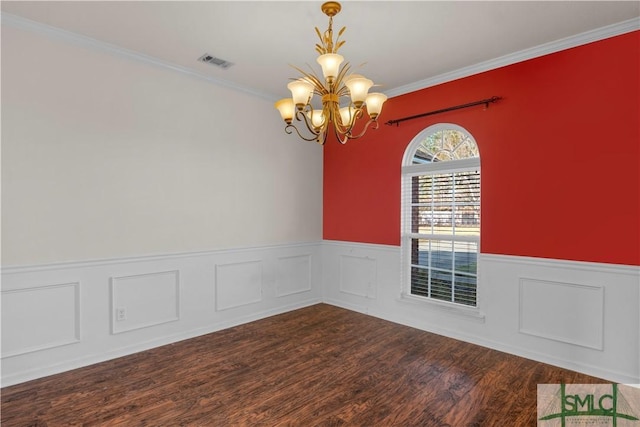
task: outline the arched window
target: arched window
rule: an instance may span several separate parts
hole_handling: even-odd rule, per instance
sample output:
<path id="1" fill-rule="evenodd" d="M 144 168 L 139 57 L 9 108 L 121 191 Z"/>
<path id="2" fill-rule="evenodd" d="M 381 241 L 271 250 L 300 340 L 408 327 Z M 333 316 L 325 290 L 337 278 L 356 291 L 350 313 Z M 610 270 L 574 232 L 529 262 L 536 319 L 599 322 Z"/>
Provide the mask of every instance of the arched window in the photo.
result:
<path id="1" fill-rule="evenodd" d="M 480 236 L 480 162 L 479 151 L 474 139 L 464 128 L 453 124 L 437 124 L 426 129 L 415 137 L 404 152 L 402 174 L 402 227 L 403 295 L 440 302 L 477 307 L 477 279 Z"/>

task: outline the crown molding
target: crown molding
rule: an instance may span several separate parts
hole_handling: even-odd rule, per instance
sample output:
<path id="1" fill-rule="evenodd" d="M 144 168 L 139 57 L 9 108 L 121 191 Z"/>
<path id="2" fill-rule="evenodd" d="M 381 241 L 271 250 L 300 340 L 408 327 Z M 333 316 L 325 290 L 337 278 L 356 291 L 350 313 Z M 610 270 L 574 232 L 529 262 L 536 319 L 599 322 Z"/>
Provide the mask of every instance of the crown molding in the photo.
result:
<path id="1" fill-rule="evenodd" d="M 383 92 L 389 97 L 394 97 L 476 74 L 549 54 L 634 31 L 640 29 L 640 19 L 635 18 L 592 30 L 496 58 L 395 88 Z M 278 98 L 274 94 L 266 93 L 222 79 L 202 74 L 192 69 L 95 39 L 55 27 L 3 12 L 0 16 L 2 25 L 7 25 L 20 29 L 35 32 L 51 38 L 90 48 L 178 72 L 221 86 L 242 92 L 269 101 L 273 102 Z"/>
<path id="2" fill-rule="evenodd" d="M 590 43 L 634 31 L 640 29 L 640 19 L 635 18 L 585 32 L 506 55 L 449 72 L 385 91 L 388 97 L 398 96 L 476 74 L 553 53 Z"/>
<path id="3" fill-rule="evenodd" d="M 79 46 L 96 50 L 124 58 L 185 74 L 210 83 L 245 93 L 272 102 L 278 99 L 275 95 L 263 92 L 222 79 L 206 75 L 192 69 L 179 65 L 148 55 L 144 54 L 86 36 L 11 14 L 1 12 L 1 24 L 24 30 L 34 32 L 49 38 L 66 42 Z"/>

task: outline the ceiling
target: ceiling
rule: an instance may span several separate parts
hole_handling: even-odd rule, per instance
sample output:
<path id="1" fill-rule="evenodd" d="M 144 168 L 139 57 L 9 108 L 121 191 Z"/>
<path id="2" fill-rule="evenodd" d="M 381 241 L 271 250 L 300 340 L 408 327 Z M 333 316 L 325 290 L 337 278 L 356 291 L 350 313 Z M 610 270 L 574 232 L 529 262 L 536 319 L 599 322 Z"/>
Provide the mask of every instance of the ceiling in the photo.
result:
<path id="1" fill-rule="evenodd" d="M 321 1 L 47 1 L 1 1 L 2 16 L 16 16 L 75 33 L 151 57 L 209 77 L 215 81 L 227 82 L 272 99 L 290 96 L 285 84 L 298 73 L 289 64 L 305 68 L 311 63 L 316 70 L 314 45 L 318 42 L 314 27 L 324 31 L 329 19 L 320 11 Z M 342 39 L 347 41 L 340 51 L 354 68 L 380 85 L 379 91 L 389 93 L 428 79 L 585 32 L 640 17 L 640 1 L 513 1 L 499 2 L 477 1 L 344 1 L 341 12 L 334 18 L 334 31 L 347 27 Z M 196 61 L 204 52 L 231 62 L 233 66 L 225 70 Z"/>

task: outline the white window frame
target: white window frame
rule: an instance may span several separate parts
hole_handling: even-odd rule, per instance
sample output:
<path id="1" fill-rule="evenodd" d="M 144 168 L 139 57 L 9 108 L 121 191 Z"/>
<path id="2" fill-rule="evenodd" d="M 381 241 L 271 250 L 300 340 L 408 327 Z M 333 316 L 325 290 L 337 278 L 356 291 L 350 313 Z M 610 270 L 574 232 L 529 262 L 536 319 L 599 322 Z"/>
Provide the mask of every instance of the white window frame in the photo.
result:
<path id="1" fill-rule="evenodd" d="M 440 172 L 462 172 L 472 170 L 480 170 L 480 157 L 421 164 L 413 164 L 414 155 L 421 142 L 429 135 L 445 130 L 454 130 L 466 134 L 473 143 L 477 145 L 471 133 L 459 125 L 448 123 L 440 123 L 431 126 L 420 132 L 408 145 L 405 151 L 402 162 L 401 197 L 401 264 L 402 268 L 401 287 L 401 301 L 410 302 L 482 319 L 485 318 L 481 311 L 480 260 L 480 236 L 457 237 L 455 241 L 472 241 L 478 244 L 478 262 L 476 286 L 476 306 L 470 306 L 411 294 L 411 265 L 412 247 L 411 240 L 416 236 L 411 230 L 412 225 L 411 204 L 410 196 L 412 187 L 412 178 L 415 176 Z M 444 235 L 420 235 L 421 238 L 433 238 L 441 240 Z"/>

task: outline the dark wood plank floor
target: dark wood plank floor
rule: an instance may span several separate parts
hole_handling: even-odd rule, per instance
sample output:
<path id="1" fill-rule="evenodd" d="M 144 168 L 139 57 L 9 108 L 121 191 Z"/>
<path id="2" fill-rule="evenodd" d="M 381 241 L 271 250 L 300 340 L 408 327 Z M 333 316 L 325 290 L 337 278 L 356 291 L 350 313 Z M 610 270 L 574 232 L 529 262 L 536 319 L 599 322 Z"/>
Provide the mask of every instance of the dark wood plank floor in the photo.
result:
<path id="1" fill-rule="evenodd" d="M 98 426 L 113 425 L 136 426 L 405 426 L 536 426 L 536 384 L 541 383 L 602 383 L 606 381 L 469 344 L 461 342 L 324 304 L 314 306 L 99 364 L 2 389 L 1 426 Z"/>

